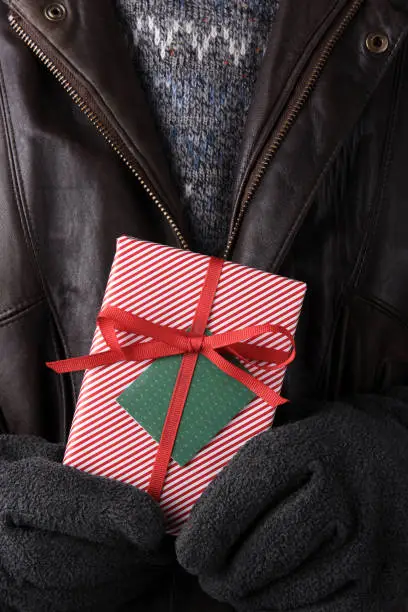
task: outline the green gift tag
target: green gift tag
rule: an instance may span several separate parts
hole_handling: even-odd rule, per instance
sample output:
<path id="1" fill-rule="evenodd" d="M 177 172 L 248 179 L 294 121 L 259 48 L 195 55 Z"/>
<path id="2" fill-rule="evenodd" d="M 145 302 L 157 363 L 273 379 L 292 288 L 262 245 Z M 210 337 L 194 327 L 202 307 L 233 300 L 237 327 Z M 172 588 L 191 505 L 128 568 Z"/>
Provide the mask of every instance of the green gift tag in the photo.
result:
<path id="1" fill-rule="evenodd" d="M 188 462 L 243 408 L 254 398 L 255 394 L 238 381 L 228 376 L 202 355 L 199 355 L 172 454 L 173 458 L 181 467 Z M 169 406 L 179 368 L 183 357 L 178 355 L 156 360 L 132 383 L 122 393 L 116 401 L 159 443 L 164 422 Z M 230 360 L 238 366 L 242 367 L 235 359 Z"/>

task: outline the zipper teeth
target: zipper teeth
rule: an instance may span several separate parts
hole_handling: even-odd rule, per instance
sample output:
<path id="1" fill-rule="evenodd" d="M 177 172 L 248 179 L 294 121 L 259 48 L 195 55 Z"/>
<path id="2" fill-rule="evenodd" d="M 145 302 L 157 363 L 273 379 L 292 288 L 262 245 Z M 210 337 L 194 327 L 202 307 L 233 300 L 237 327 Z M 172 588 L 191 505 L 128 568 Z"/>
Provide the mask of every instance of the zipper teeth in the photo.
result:
<path id="1" fill-rule="evenodd" d="M 365 0 L 354 0 L 349 10 L 333 34 L 325 45 L 319 58 L 306 82 L 304 87 L 298 97 L 290 108 L 286 118 L 278 131 L 274 137 L 264 156 L 259 164 L 259 171 L 256 175 L 246 197 L 240 209 L 232 230 L 223 256 L 227 258 L 249 204 L 265 173 L 267 167 L 279 149 L 283 141 L 289 132 L 299 113 L 307 101 L 317 82 L 334 48 L 346 29 L 361 7 Z"/>
<path id="2" fill-rule="evenodd" d="M 9 13 L 8 19 L 10 26 L 27 46 L 46 67 L 69 95 L 73 101 L 103 137 L 136 178 L 161 212 L 167 220 L 178 239 L 183 249 L 188 249 L 188 245 L 179 228 L 165 207 L 149 187 L 123 152 L 120 145 L 116 143 L 110 131 L 98 118 L 98 117 L 50 58 L 44 52 L 17 21 L 13 14 Z"/>

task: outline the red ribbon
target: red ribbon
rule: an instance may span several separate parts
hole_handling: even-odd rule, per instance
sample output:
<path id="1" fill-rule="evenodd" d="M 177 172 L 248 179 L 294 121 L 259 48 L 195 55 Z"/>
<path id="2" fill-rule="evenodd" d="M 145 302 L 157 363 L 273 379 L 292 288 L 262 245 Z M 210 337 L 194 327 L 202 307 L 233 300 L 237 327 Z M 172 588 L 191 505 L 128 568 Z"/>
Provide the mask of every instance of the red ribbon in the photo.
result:
<path id="1" fill-rule="evenodd" d="M 98 316 L 97 322 L 109 350 L 103 352 L 47 363 L 48 367 L 59 373 L 63 373 L 105 366 L 122 361 L 141 361 L 182 354 L 183 357 L 166 417 L 148 489 L 149 493 L 158 501 L 162 491 L 168 467 L 199 354 L 203 355 L 228 375 L 236 379 L 271 406 L 275 407 L 287 401 L 251 374 L 232 363 L 220 354 L 220 350 L 246 362 L 252 361 L 265 362 L 263 369 L 271 370 L 286 367 L 295 357 L 294 336 L 283 326 L 267 324 L 250 326 L 242 329 L 206 336 L 205 332 L 223 265 L 224 260 L 212 257 L 209 261 L 209 266 L 191 329 L 187 331 L 175 329 L 152 322 L 114 306 L 105 306 Z M 246 341 L 266 333 L 279 333 L 289 339 L 292 348 L 290 352 L 248 344 Z M 118 343 L 117 330 L 124 331 L 152 338 L 150 341 L 123 347 Z"/>

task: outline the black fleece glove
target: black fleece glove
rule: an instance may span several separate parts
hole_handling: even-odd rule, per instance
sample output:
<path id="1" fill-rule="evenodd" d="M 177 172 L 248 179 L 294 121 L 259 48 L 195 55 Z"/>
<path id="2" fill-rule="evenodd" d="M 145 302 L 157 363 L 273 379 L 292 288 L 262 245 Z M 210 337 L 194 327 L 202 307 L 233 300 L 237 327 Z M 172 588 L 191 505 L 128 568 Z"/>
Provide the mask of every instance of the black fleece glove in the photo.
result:
<path id="1" fill-rule="evenodd" d="M 34 437 L 18 436 L 0 436 L 0 608 L 17 612 L 115 612 L 125 602 L 130 601 L 154 581 L 168 560 L 168 554 L 160 548 L 164 534 L 162 515 L 158 505 L 145 493 L 129 485 L 89 475 L 61 464 L 63 448 Z"/>
<path id="2" fill-rule="evenodd" d="M 279 611 L 335 612 L 386 611 L 408 591 L 408 403 L 402 389 L 399 397 L 360 396 L 351 404 L 336 403 L 317 406 L 324 411 L 298 422 L 270 430 L 247 443 L 202 495 L 178 538 L 176 548 L 179 561 L 186 570 L 199 576 L 201 587 L 215 598 L 231 604 L 236 610 L 248 612 Z"/>

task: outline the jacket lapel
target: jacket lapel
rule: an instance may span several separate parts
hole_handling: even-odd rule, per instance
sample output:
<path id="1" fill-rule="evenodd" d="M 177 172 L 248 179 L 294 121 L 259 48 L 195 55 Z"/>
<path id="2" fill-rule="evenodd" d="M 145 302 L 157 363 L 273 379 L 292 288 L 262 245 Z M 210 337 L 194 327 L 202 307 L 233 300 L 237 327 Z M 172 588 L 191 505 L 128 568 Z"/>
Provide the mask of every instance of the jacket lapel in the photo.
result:
<path id="1" fill-rule="evenodd" d="M 29 23 L 40 46 L 42 42 L 50 48 L 65 72 L 72 75 L 83 97 L 92 100 L 92 105 L 97 107 L 99 116 L 103 122 L 111 125 L 135 157 L 146 179 L 180 226 L 182 222 L 177 187 L 173 181 L 160 137 L 150 108 L 142 88 L 114 8 L 114 3 L 109 0 L 63 0 L 68 12 L 66 18 L 58 22 L 48 21 L 44 15 L 44 3 L 40 0 L 7 0 L 10 9 Z"/>
<path id="2" fill-rule="evenodd" d="M 248 113 L 237 163 L 233 191 L 233 200 L 236 206 L 237 200 L 242 194 L 243 185 L 247 179 L 252 165 L 286 105 L 300 75 L 305 68 L 317 43 L 322 36 L 329 22 L 334 20 L 348 0 L 306 3 L 300 11 L 296 2 L 286 0 L 281 5 L 269 36 L 267 49 L 258 73 L 251 104 Z"/>
<path id="3" fill-rule="evenodd" d="M 388 0 L 366 0 L 348 25 L 331 52 L 318 80 L 267 168 L 244 216 L 233 253 L 233 258 L 251 266 L 276 271 L 287 253 L 313 201 L 314 196 L 338 151 L 361 116 L 375 89 L 399 50 L 408 30 L 408 13 L 396 10 Z M 271 132 L 276 129 L 290 98 L 300 87 L 302 80 L 318 59 L 319 49 L 335 26 L 342 20 L 352 1 L 308 3 L 301 11 L 295 2 L 283 1 L 279 20 L 275 25 L 258 81 L 248 119 L 236 176 L 234 197 L 239 199 L 245 191 L 248 180 Z M 388 37 L 389 47 L 385 53 L 377 54 L 368 51 L 364 42 L 371 32 L 380 32 Z"/>
<path id="4" fill-rule="evenodd" d="M 388 0 L 366 0 L 333 49 L 318 81 L 266 171 L 243 219 L 233 253 L 233 258 L 249 265 L 275 271 L 284 258 L 312 202 L 315 193 L 337 151 L 361 115 L 376 86 L 400 47 L 408 28 L 408 14 L 394 8 Z M 184 233 L 180 201 L 149 106 L 134 68 L 111 2 L 107 0 L 66 0 L 67 19 L 59 23 L 48 22 L 43 16 L 43 3 L 39 0 L 7 0 L 8 5 L 32 25 L 40 38 L 50 44 L 67 71 L 71 71 L 85 91 L 97 104 L 101 114 L 113 125 L 137 160 L 144 175 L 173 216 Z M 352 4 L 354 0 L 334 0 L 309 3 L 300 10 L 296 2 L 286 0 L 279 11 L 259 73 L 240 148 L 232 191 L 235 214 L 264 148 L 305 75 L 317 60 L 322 42 Z M 386 54 L 376 55 L 368 52 L 365 46 L 366 35 L 372 31 L 386 33 L 390 43 Z"/>

